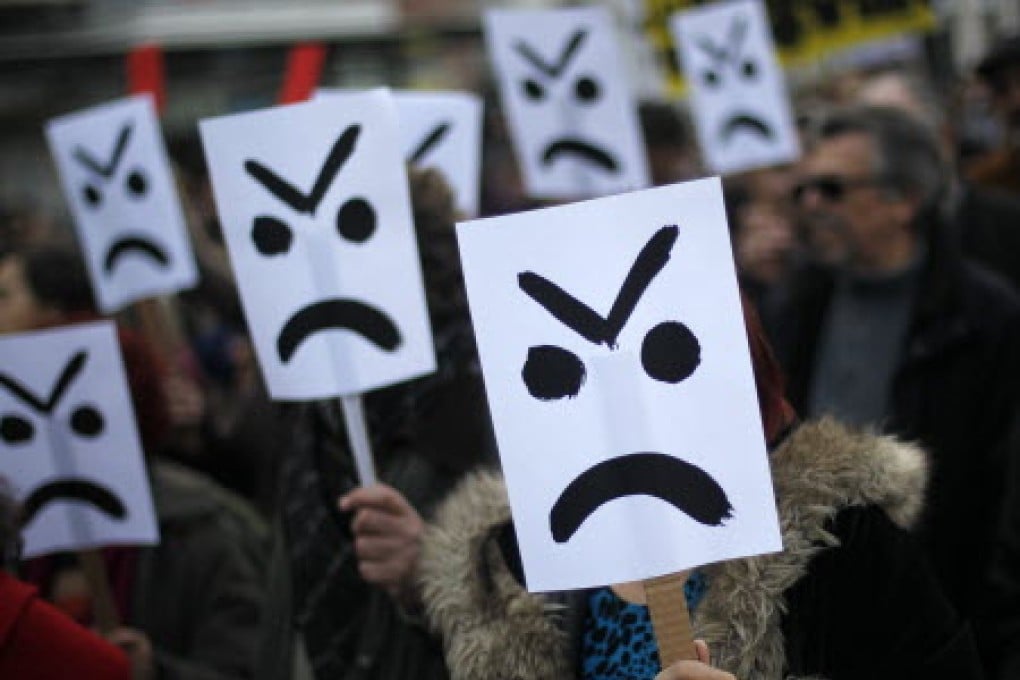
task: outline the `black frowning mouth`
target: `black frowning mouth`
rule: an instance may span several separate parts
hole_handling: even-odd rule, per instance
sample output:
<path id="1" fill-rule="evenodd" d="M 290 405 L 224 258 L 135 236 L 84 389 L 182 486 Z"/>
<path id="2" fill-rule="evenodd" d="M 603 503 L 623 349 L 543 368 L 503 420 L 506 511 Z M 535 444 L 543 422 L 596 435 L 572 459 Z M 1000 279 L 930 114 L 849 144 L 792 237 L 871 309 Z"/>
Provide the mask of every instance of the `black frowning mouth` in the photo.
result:
<path id="1" fill-rule="evenodd" d="M 721 131 L 720 136 L 723 140 L 727 140 L 741 130 L 754 133 L 769 140 L 773 139 L 775 134 L 771 127 L 763 120 L 747 113 L 735 115 L 727 119 Z"/>
<path id="2" fill-rule="evenodd" d="M 586 519 L 605 503 L 628 495 L 642 495 L 653 496 L 669 503 L 699 523 L 710 526 L 718 526 L 732 516 L 733 508 L 724 490 L 709 474 L 700 468 L 675 457 L 659 453 L 640 452 L 621 456 L 599 463 L 575 478 L 560 495 L 550 513 L 550 527 L 555 542 L 562 543 L 568 541 Z"/>
<path id="3" fill-rule="evenodd" d="M 51 502 L 59 500 L 73 500 L 87 503 L 116 519 L 122 519 L 128 514 L 122 501 L 106 488 L 93 482 L 79 479 L 64 479 L 45 484 L 32 492 L 22 505 L 22 526 L 28 525 L 39 512 Z"/>
<path id="4" fill-rule="evenodd" d="M 575 138 L 563 138 L 553 143 L 547 147 L 542 156 L 543 165 L 548 165 L 558 157 L 565 154 L 579 156 L 610 172 L 616 172 L 619 168 L 616 159 L 604 150 L 591 144 Z"/>
<path id="5" fill-rule="evenodd" d="M 126 237 L 116 241 L 107 253 L 104 263 L 105 272 L 110 273 L 117 261 L 122 257 L 131 253 L 141 254 L 157 262 L 165 268 L 169 265 L 170 259 L 167 253 L 151 241 L 138 237 Z"/>
<path id="6" fill-rule="evenodd" d="M 316 332 L 324 330 L 349 330 L 359 334 L 380 348 L 389 351 L 397 349 L 402 343 L 400 332 L 391 319 L 379 310 L 356 300 L 346 299 L 331 299 L 309 305 L 296 312 L 285 324 L 279 335 L 277 343 L 278 354 L 282 362 L 287 363 L 305 340 Z"/>

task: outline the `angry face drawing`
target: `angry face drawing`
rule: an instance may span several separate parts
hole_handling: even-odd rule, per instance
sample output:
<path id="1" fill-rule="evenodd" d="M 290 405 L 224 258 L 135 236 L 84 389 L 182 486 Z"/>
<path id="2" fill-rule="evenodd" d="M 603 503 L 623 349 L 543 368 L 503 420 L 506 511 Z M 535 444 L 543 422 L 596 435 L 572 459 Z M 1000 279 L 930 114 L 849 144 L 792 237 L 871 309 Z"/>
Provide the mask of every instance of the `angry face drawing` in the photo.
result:
<path id="1" fill-rule="evenodd" d="M 189 240 L 151 101 L 144 97 L 133 97 L 55 119 L 47 125 L 47 134 L 85 254 L 96 297 L 103 311 L 112 312 L 131 302 L 154 295 L 172 293 L 193 286 L 198 280 Z"/>
<path id="2" fill-rule="evenodd" d="M 150 543 L 158 538 L 137 430 L 113 326 L 107 321 L 58 329 L 0 337 L 0 475 L 7 477 L 18 490 L 27 555 L 115 543 Z"/>
<path id="3" fill-rule="evenodd" d="M 307 399 L 361 392 L 432 370 L 434 360 L 403 162 L 396 141 L 396 114 L 388 92 L 377 91 L 332 98 L 326 96 L 309 103 L 203 121 L 202 131 L 221 220 L 263 373 L 275 399 Z"/>
<path id="4" fill-rule="evenodd" d="M 543 11 L 493 11 L 486 14 L 486 37 L 498 73 L 520 163 L 530 194 L 541 197 L 598 195 L 647 186 L 647 164 L 630 91 L 622 73 L 610 21 L 601 8 L 573 8 Z"/>
<path id="5" fill-rule="evenodd" d="M 572 588 L 643 579 L 743 552 L 748 546 L 778 543 L 768 470 L 719 182 L 706 180 L 462 224 L 458 234 L 484 377 L 529 589 Z"/>

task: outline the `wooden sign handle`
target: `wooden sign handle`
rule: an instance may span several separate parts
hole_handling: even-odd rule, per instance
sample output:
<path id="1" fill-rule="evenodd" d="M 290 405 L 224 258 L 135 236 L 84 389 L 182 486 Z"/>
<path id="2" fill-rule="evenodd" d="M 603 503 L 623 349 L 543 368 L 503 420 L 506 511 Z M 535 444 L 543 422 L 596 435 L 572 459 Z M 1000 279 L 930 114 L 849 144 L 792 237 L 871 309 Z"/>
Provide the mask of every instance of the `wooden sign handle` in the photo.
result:
<path id="1" fill-rule="evenodd" d="M 111 632 L 120 626 L 120 619 L 113 600 L 106 566 L 99 551 L 95 549 L 86 549 L 77 552 L 78 559 L 90 588 L 92 595 L 94 622 L 102 633 L 107 633 Z"/>
<path id="2" fill-rule="evenodd" d="M 692 631 L 684 590 L 687 572 L 671 574 L 643 581 L 647 602 L 659 651 L 661 665 L 663 669 L 681 660 L 697 660 Z"/>

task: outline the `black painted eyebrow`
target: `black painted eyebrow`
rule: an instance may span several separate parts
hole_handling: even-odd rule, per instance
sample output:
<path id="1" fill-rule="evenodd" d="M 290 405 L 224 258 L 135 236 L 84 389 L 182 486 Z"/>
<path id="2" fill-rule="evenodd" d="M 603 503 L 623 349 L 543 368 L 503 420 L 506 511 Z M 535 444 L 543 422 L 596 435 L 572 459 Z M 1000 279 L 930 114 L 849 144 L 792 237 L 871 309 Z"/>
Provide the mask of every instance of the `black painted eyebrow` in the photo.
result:
<path id="1" fill-rule="evenodd" d="M 743 46 L 744 40 L 747 34 L 747 27 L 748 23 L 746 17 L 737 15 L 734 20 L 730 28 L 729 35 L 729 50 L 731 57 L 735 59 L 739 54 Z"/>
<path id="2" fill-rule="evenodd" d="M 695 44 L 710 56 L 714 61 L 723 63 L 735 61 L 739 54 L 747 33 L 747 19 L 742 16 L 736 16 L 731 24 L 727 38 L 727 43 L 725 47 L 717 46 L 708 36 L 701 36 L 695 40 Z"/>
<path id="3" fill-rule="evenodd" d="M 554 317 L 589 341 L 595 344 L 603 344 L 606 340 L 606 320 L 588 306 L 554 283 L 534 272 L 524 272 L 518 275 L 518 283 L 520 288 Z"/>
<path id="4" fill-rule="evenodd" d="M 96 160 L 82 146 L 76 146 L 72 154 L 74 158 L 94 172 L 108 179 L 112 177 L 123 155 L 133 130 L 133 126 L 130 122 L 123 125 L 117 137 L 109 164 L 104 164 Z"/>
<path id="5" fill-rule="evenodd" d="M 615 343 L 615 339 L 622 330 L 653 279 L 666 265 L 670 257 L 670 252 L 678 237 L 678 226 L 668 225 L 659 229 L 642 249 L 629 272 L 606 319 L 613 332 L 611 343 Z"/>
<path id="6" fill-rule="evenodd" d="M 514 48 L 537 69 L 549 76 L 554 78 L 559 76 L 566 67 L 573 56 L 579 49 L 588 35 L 587 29 L 578 29 L 572 36 L 561 53 L 559 58 L 554 64 L 549 64 L 526 43 L 520 39 L 514 44 Z"/>
<path id="7" fill-rule="evenodd" d="M 611 348 L 615 347 L 617 339 L 652 280 L 664 268 L 670 257 L 670 252 L 678 237 L 678 226 L 668 225 L 661 228 L 650 238 L 635 260 L 619 290 L 607 317 L 603 317 L 556 284 L 533 272 L 523 272 L 518 277 L 519 287 L 553 316 L 593 344 L 604 344 Z"/>
<path id="8" fill-rule="evenodd" d="M 360 132 L 360 125 L 355 124 L 348 127 L 335 142 L 318 174 L 310 192 L 307 196 L 273 171 L 258 161 L 250 159 L 244 162 L 245 170 L 271 193 L 299 213 L 313 214 L 322 200 L 335 176 L 354 151 Z"/>
<path id="9" fill-rule="evenodd" d="M 409 162 L 414 163 L 420 163 L 423 157 L 438 144 L 448 133 L 452 125 L 449 121 L 444 121 L 438 125 L 430 132 L 409 156 Z"/>
<path id="10" fill-rule="evenodd" d="M 708 54 L 710 58 L 717 62 L 726 62 L 728 59 L 728 51 L 724 48 L 719 47 L 706 36 L 702 36 L 694 40 L 695 45 Z"/>
<path id="11" fill-rule="evenodd" d="M 5 374 L 0 374 L 0 383 L 22 401 L 34 408 L 39 412 L 46 414 L 52 412 L 73 381 L 82 370 L 87 359 L 87 353 L 83 350 L 76 353 L 69 361 L 62 371 L 47 401 L 41 400 L 17 380 Z"/>

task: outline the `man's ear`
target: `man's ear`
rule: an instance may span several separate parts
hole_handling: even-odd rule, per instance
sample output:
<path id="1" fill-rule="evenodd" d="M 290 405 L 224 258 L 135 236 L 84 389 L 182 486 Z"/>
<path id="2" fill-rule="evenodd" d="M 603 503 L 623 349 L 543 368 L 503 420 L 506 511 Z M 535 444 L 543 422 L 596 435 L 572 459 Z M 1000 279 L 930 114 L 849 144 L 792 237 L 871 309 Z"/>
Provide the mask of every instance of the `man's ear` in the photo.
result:
<path id="1" fill-rule="evenodd" d="M 922 201 L 919 196 L 901 191 L 897 189 L 889 188 L 882 190 L 882 196 L 883 200 L 887 205 L 893 218 L 897 224 L 909 224 L 913 222 L 921 210 L 922 206 Z"/>

